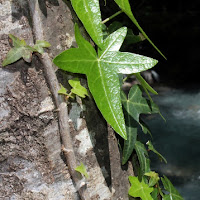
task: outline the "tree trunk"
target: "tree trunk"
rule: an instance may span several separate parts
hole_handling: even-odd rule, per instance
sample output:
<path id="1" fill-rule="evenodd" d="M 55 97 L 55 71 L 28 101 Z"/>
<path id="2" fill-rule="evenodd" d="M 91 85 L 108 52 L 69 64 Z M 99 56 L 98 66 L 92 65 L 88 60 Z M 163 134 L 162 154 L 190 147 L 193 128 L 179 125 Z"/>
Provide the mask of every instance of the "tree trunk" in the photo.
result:
<path id="1" fill-rule="evenodd" d="M 63 1 L 59 0 L 51 0 L 46 1 L 40 0 L 19 0 L 15 1 L 9 0 L 0 0 L 0 65 L 10 48 L 8 34 L 10 33 L 26 41 L 29 45 L 33 45 L 35 39 L 46 40 L 52 45 L 43 56 L 39 56 L 33 55 L 31 63 L 27 63 L 22 59 L 13 64 L 0 69 L 0 187 L 0 199 L 8 199 L 59 200 L 98 199 L 103 200 L 114 199 L 128 199 L 128 172 L 121 169 L 120 160 L 120 154 L 117 148 L 117 140 L 98 110 L 92 98 L 81 99 L 77 97 L 75 100 L 68 104 L 68 109 L 57 94 L 52 88 L 58 88 L 52 84 L 58 85 L 59 82 L 68 87 L 67 80 L 75 76 L 81 78 L 82 83 L 86 83 L 84 76 L 68 74 L 58 70 L 56 73 L 59 80 L 49 78 L 49 72 L 54 72 L 57 68 L 47 68 L 52 65 L 45 67 L 47 61 L 52 58 L 62 51 L 76 45 L 74 37 L 74 18 L 72 18 L 73 13 Z M 83 162 L 87 169 L 89 175 L 89 179 L 85 179 L 77 175 L 73 168 Z M 64 109 L 69 116 L 68 121 L 63 121 L 60 105 L 64 105 Z M 66 135 L 62 135 L 62 127 L 67 127 L 70 131 L 70 138 L 66 139 Z M 74 164 L 71 166 L 71 158 L 69 159 L 70 150 L 69 139 L 72 143 Z"/>

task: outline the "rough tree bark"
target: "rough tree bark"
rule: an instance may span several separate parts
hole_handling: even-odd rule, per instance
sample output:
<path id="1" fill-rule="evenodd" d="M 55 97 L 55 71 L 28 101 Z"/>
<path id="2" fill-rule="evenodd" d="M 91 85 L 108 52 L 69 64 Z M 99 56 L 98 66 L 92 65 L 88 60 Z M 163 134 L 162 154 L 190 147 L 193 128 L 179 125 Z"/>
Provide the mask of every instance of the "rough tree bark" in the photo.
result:
<path id="1" fill-rule="evenodd" d="M 62 51 L 76 45 L 74 37 L 74 26 L 73 13 L 64 1 L 58 0 L 31 0 L 39 5 L 35 8 L 39 18 L 43 35 L 38 35 L 35 30 L 35 23 L 32 11 L 29 8 L 31 2 L 27 0 L 0 0 L 0 115 L 0 199 L 8 199 L 59 200 L 98 199 L 103 200 L 114 199 L 112 200 L 128 199 L 128 176 L 131 172 L 126 170 L 122 170 L 120 164 L 120 154 L 117 147 L 117 141 L 111 129 L 109 128 L 96 107 L 92 98 L 87 98 L 82 100 L 78 98 L 69 104 L 67 113 L 69 114 L 69 120 L 61 122 L 60 108 L 53 92 L 51 87 L 51 80 L 44 65 L 46 56 L 51 59 Z M 2 68 L 2 62 L 10 48 L 8 37 L 9 33 L 21 38 L 25 39 L 28 44 L 33 44 L 36 39 L 44 39 L 51 43 L 51 47 L 43 57 L 33 56 L 30 64 L 22 60 L 6 67 Z M 88 180 L 80 179 L 75 180 L 73 174 L 75 169 L 70 169 L 65 155 L 70 149 L 66 145 L 69 140 L 65 143 L 65 137 L 62 136 L 62 123 L 64 126 L 69 125 L 70 135 L 71 136 L 73 152 L 75 156 L 75 166 L 83 162 L 87 168 L 88 173 L 90 177 Z M 79 76 L 84 83 L 85 77 L 77 75 L 67 74 L 58 70 L 56 73 L 59 81 L 67 87 L 67 80 L 75 76 Z M 84 197 L 85 190 L 90 199 Z M 79 190 L 84 188 L 82 194 Z M 62 151 L 62 145 L 64 145 L 64 151 Z"/>

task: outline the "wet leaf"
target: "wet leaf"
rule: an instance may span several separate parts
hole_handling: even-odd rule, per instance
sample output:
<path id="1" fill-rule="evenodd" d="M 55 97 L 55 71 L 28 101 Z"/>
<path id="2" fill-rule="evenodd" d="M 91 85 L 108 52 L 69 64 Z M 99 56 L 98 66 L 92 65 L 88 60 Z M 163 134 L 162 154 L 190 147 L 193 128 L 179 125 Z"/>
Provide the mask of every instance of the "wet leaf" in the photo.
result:
<path id="1" fill-rule="evenodd" d="M 163 162 L 167 163 L 167 160 L 156 150 L 151 142 L 152 141 L 148 141 L 146 144 L 148 145 L 148 149 L 152 151 L 156 154 L 157 154 L 161 161 L 165 161 Z"/>
<path id="2" fill-rule="evenodd" d="M 101 14 L 98 0 L 71 0 L 72 5 L 77 15 L 82 22 L 85 28 L 94 42 L 101 48 L 103 43 L 103 38 L 102 25 L 101 20 L 102 22 L 101 15 Z"/>
<path id="3" fill-rule="evenodd" d="M 148 186 L 144 181 L 143 179 L 141 182 L 138 180 L 138 177 L 135 177 L 129 176 L 129 180 L 131 184 L 131 188 L 129 190 L 129 195 L 133 197 L 139 197 L 143 200 L 152 200 L 154 199 L 150 195 L 153 190 L 153 188 Z"/>
<path id="4" fill-rule="evenodd" d="M 184 200 L 183 198 L 176 189 L 171 182 L 165 175 L 164 178 L 161 178 L 163 184 L 165 189 L 166 190 L 170 193 L 165 195 L 164 196 L 163 200 Z"/>
<path id="5" fill-rule="evenodd" d="M 74 169 L 83 175 L 84 175 L 88 180 L 89 176 L 86 169 L 85 165 L 81 162 L 81 164 Z"/>
<path id="6" fill-rule="evenodd" d="M 148 40 L 155 49 L 166 59 L 166 58 L 162 53 L 154 44 L 149 38 L 140 26 L 133 14 L 131 10 L 130 3 L 129 5 L 129 0 L 114 0 L 121 9 L 132 21 L 140 31 L 144 37 Z"/>
<path id="7" fill-rule="evenodd" d="M 80 84 L 80 80 L 78 78 L 74 78 L 76 79 L 70 80 L 68 81 L 71 86 L 72 87 L 71 92 L 83 98 L 86 98 L 84 97 L 89 96 L 88 93 L 87 89 Z"/>
<path id="8" fill-rule="evenodd" d="M 113 128 L 119 135 L 126 139 L 126 131 L 120 96 L 120 85 L 119 80 L 118 73 L 127 73 L 125 74 L 135 73 L 146 70 L 153 67 L 157 62 L 156 60 L 143 56 L 135 54 L 123 52 L 118 51 L 123 41 L 126 34 L 127 29 L 124 27 L 118 30 L 109 36 L 104 42 L 98 56 L 92 45 L 81 36 L 79 29 L 77 25 L 75 25 L 75 35 L 78 46 L 78 48 L 74 48 L 67 50 L 63 52 L 55 58 L 53 62 L 60 68 L 66 71 L 74 73 L 79 73 L 86 74 L 89 88 L 99 109 L 106 120 Z"/>

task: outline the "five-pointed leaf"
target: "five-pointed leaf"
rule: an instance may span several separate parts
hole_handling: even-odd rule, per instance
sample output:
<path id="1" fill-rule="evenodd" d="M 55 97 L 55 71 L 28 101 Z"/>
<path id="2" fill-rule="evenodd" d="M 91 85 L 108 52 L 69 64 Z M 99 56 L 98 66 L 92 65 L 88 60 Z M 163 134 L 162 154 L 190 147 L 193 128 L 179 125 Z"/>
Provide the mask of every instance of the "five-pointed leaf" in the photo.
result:
<path id="1" fill-rule="evenodd" d="M 97 0 L 71 0 L 72 6 L 79 18 L 82 22 L 85 28 L 95 43 L 101 48 L 103 43 L 103 35 L 101 19 L 101 14 L 100 10 L 99 1 Z"/>
<path id="2" fill-rule="evenodd" d="M 74 73 L 79 73 L 86 74 L 89 88 L 99 109 L 106 120 L 113 128 L 116 132 L 126 139 L 126 132 L 124 118 L 121 104 L 120 91 L 120 85 L 118 75 L 118 73 L 136 73 L 145 70 L 154 66 L 158 62 L 151 58 L 145 57 L 140 55 L 117 51 L 120 47 L 123 41 L 126 34 L 127 29 L 124 27 L 118 30 L 109 36 L 104 42 L 102 47 L 99 51 L 99 58 L 96 53 L 96 52 L 90 43 L 83 38 L 80 33 L 77 25 L 75 25 L 75 35 L 77 43 L 79 48 L 73 48 L 63 52 L 55 58 L 53 62 L 59 67 L 64 70 Z"/>
<path id="3" fill-rule="evenodd" d="M 142 91 L 139 85 L 132 85 L 134 86 L 130 89 L 128 97 L 128 100 L 127 100 L 125 95 L 122 95 L 122 102 L 124 107 L 131 116 L 139 123 L 139 117 L 141 113 L 146 114 L 160 113 L 158 106 L 154 103 L 143 97 L 142 96 Z"/>
<path id="4" fill-rule="evenodd" d="M 149 187 L 144 181 L 143 179 L 141 183 L 138 179 L 138 177 L 135 177 L 129 176 L 129 180 L 131 184 L 131 188 L 129 190 L 129 195 L 133 197 L 139 197 L 143 200 L 153 200 L 153 199 L 150 194 L 153 190 L 153 188 Z"/>
<path id="5" fill-rule="evenodd" d="M 165 189 L 170 193 L 166 195 L 165 195 L 163 199 L 166 200 L 183 200 L 182 196 L 179 194 L 179 193 L 174 187 L 170 180 L 165 176 L 163 177 L 165 178 L 161 178 L 163 184 Z"/>
<path id="6" fill-rule="evenodd" d="M 137 128 L 136 121 L 140 124 L 143 129 L 146 129 L 145 125 L 139 122 L 139 115 L 142 113 L 147 114 L 160 112 L 157 106 L 152 102 L 142 97 L 142 91 L 139 85 L 134 85 L 130 90 L 127 100 L 125 93 L 121 92 L 121 96 L 122 104 L 124 108 L 124 112 L 126 120 L 127 134 L 127 139 L 124 143 L 123 155 L 122 160 L 122 164 L 125 164 L 129 158 L 133 151 L 137 135 Z"/>
<path id="7" fill-rule="evenodd" d="M 8 65 L 17 61 L 21 58 L 22 58 L 27 62 L 31 62 L 32 54 L 34 50 L 35 49 L 27 45 L 25 41 L 23 39 L 21 40 L 13 35 L 11 34 L 9 34 L 9 36 L 12 40 L 13 46 L 15 47 L 11 48 L 2 64 L 4 66 Z"/>

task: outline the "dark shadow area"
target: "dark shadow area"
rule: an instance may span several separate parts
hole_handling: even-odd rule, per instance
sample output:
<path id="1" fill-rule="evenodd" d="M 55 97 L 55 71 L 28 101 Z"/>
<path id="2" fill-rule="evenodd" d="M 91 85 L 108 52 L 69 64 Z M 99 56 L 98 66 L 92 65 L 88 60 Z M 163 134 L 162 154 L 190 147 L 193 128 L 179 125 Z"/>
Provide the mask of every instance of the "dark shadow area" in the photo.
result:
<path id="1" fill-rule="evenodd" d="M 12 19 L 13 24 L 15 21 L 20 20 L 22 16 L 25 16 L 28 20 L 30 27 L 33 27 L 32 20 L 32 18 L 30 16 L 30 11 L 28 3 L 28 1 L 11 1 Z M 47 8 L 51 8 L 51 6 L 59 6 L 59 4 L 58 0 L 38 0 L 39 6 L 41 11 L 46 18 L 47 16 Z"/>
<path id="2" fill-rule="evenodd" d="M 38 0 L 39 4 L 39 6 L 41 10 L 45 17 L 47 17 L 47 7 L 50 7 L 50 5 L 57 6 L 59 6 L 59 4 L 58 0 Z"/>
<path id="3" fill-rule="evenodd" d="M 16 21 L 21 19 L 23 15 L 24 16 L 28 19 L 29 24 L 32 28 L 33 24 L 32 26 L 32 20 L 30 16 L 30 11 L 28 3 L 28 1 L 11 1 L 12 18 L 12 20 L 13 24 Z"/>
<path id="4" fill-rule="evenodd" d="M 109 154 L 108 139 L 108 135 L 107 124 L 96 106 L 96 105 L 93 99 L 89 98 L 85 99 L 83 99 L 83 103 L 85 104 L 86 108 L 85 114 L 86 118 L 87 126 L 89 132 L 92 137 L 92 141 L 97 141 L 93 145 L 94 151 L 99 164 L 108 186 L 112 185 L 111 184 L 111 178 L 110 163 Z"/>

